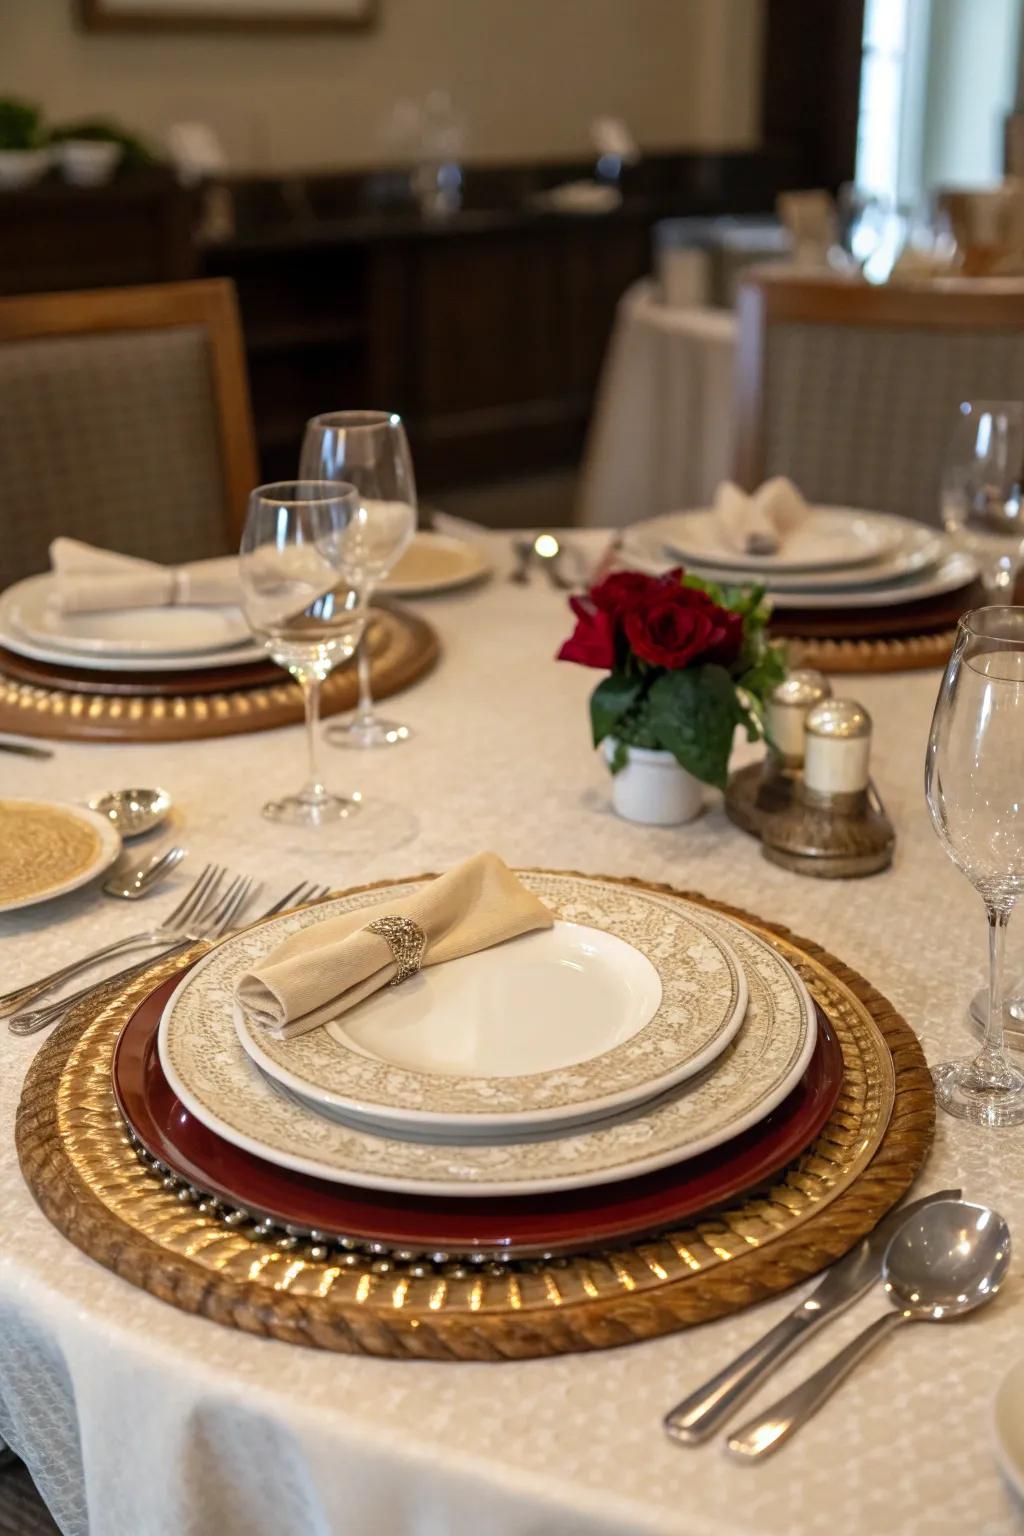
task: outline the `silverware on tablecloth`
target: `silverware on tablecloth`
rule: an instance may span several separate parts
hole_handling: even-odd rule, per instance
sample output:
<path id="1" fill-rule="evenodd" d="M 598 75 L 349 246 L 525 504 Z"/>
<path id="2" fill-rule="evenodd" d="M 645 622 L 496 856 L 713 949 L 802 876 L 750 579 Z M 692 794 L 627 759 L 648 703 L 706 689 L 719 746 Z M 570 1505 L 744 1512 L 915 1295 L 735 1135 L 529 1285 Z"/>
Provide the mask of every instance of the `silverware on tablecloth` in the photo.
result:
<path id="1" fill-rule="evenodd" d="M 517 563 L 509 577 L 509 581 L 516 584 L 525 585 L 529 583 L 529 570 L 533 556 L 533 542 L 528 539 L 513 540 L 513 549 Z"/>
<path id="2" fill-rule="evenodd" d="M 533 551 L 551 583 L 558 590 L 565 591 L 573 589 L 574 583 L 565 576 L 561 566 L 565 552 L 564 546 L 554 534 L 545 532 L 537 535 L 533 542 Z"/>
<path id="3" fill-rule="evenodd" d="M 6 1017 L 51 989 L 105 960 L 135 949 L 174 941 L 183 936 L 191 923 L 199 919 L 218 896 L 225 871 L 219 866 L 207 864 L 175 908 L 164 921 L 153 928 L 129 935 L 88 954 L 43 977 L 0 996 L 0 1017 Z"/>
<path id="4" fill-rule="evenodd" d="M 176 845 L 159 854 L 155 854 L 138 865 L 123 870 L 119 865 L 104 881 L 102 887 L 105 894 L 122 900 L 136 900 L 146 895 L 167 877 L 186 855 L 185 847 Z"/>
<path id="5" fill-rule="evenodd" d="M 822 1367 L 728 1439 L 728 1451 L 742 1462 L 756 1461 L 778 1449 L 817 1412 L 856 1365 L 888 1334 L 905 1322 L 954 1320 L 990 1302 L 998 1292 L 1009 1266 L 1011 1247 L 1010 1227 L 999 1214 L 983 1206 L 953 1199 L 931 1204 L 905 1222 L 889 1243 L 883 1262 L 884 1287 L 892 1306 Z"/>
<path id="6" fill-rule="evenodd" d="M 142 836 L 162 824 L 172 808 L 171 796 L 161 788 L 130 788 L 104 792 L 94 795 L 86 802 L 89 808 L 108 818 L 126 840 Z"/>
<path id="7" fill-rule="evenodd" d="M 49 759 L 54 756 L 53 750 L 33 744 L 5 739 L 0 739 L 0 752 L 7 752 L 40 760 Z"/>
<path id="8" fill-rule="evenodd" d="M 876 1228 L 830 1269 L 824 1279 L 802 1303 L 737 1358 L 672 1409 L 662 1421 L 667 1434 L 680 1444 L 693 1445 L 706 1441 L 787 1357 L 828 1321 L 867 1292 L 880 1278 L 884 1257 L 890 1241 L 910 1217 L 932 1204 L 959 1199 L 960 1189 L 938 1191 L 888 1213 Z"/>
<path id="9" fill-rule="evenodd" d="M 61 1018 L 68 1009 L 102 991 L 115 982 L 128 982 L 162 959 L 170 957 L 199 940 L 215 941 L 223 937 L 235 926 L 247 906 L 259 895 L 262 885 L 250 879 L 236 877 L 224 894 L 217 899 L 211 909 L 208 898 L 201 905 L 202 917 L 191 916 L 189 930 L 168 947 L 100 980 L 33 1012 L 16 1014 L 9 1022 L 9 1032 L 20 1036 L 32 1034 Z M 260 920 L 273 916 L 288 907 L 313 903 L 324 899 L 329 893 L 329 888 L 301 882 L 258 916 Z M 224 871 L 218 871 L 218 888 Z"/>

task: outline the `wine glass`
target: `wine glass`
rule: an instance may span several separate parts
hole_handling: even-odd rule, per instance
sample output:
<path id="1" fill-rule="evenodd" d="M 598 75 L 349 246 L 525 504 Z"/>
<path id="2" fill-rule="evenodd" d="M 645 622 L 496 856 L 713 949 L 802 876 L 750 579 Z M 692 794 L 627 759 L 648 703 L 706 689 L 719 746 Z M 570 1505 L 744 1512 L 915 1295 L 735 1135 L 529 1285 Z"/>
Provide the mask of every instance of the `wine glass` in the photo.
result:
<path id="1" fill-rule="evenodd" d="M 416 523 L 416 494 L 413 467 L 402 420 L 395 412 L 339 411 L 315 416 L 307 424 L 300 460 L 300 475 L 347 482 L 358 490 L 363 510 L 359 579 L 368 603 L 375 584 L 389 575 L 414 534 Z M 368 645 L 365 639 L 358 652 L 359 699 L 354 717 L 347 723 L 333 725 L 325 734 L 333 745 L 363 748 L 393 745 L 410 738 L 409 727 L 380 717 L 375 710 L 372 693 Z"/>
<path id="2" fill-rule="evenodd" d="M 926 759 L 926 794 L 932 822 L 948 855 L 974 885 L 985 903 L 989 928 L 989 1002 L 987 1026 L 981 1050 L 973 1059 L 943 1064 L 932 1069 L 938 1102 L 951 1114 L 983 1125 L 998 1126 L 1024 1122 L 1024 1074 L 1006 1060 L 1003 1036 L 1003 966 L 1005 931 L 1013 908 L 1024 889 L 1024 607 L 992 607 L 972 611 L 961 619 L 955 645 L 938 694 Z"/>
<path id="3" fill-rule="evenodd" d="M 353 487 L 339 482 L 297 481 L 263 485 L 252 492 L 240 550 L 239 566 L 244 612 L 254 634 L 277 664 L 286 669 L 300 685 L 304 698 L 308 756 L 308 780 L 297 793 L 264 805 L 263 813 L 269 820 L 313 826 L 346 818 L 360 809 L 359 801 L 331 794 L 321 780 L 317 760 L 320 687 L 333 668 L 353 655 L 366 627 L 367 613 L 363 591 L 351 575 L 351 560 L 358 564 L 361 545 L 361 501 Z"/>
<path id="4" fill-rule="evenodd" d="M 964 401 L 960 406 L 947 454 L 942 484 L 942 519 L 948 533 L 977 561 L 988 604 L 1010 602 L 1024 553 L 1024 495 L 1022 491 L 1022 467 L 1024 463 L 1024 402 Z"/>

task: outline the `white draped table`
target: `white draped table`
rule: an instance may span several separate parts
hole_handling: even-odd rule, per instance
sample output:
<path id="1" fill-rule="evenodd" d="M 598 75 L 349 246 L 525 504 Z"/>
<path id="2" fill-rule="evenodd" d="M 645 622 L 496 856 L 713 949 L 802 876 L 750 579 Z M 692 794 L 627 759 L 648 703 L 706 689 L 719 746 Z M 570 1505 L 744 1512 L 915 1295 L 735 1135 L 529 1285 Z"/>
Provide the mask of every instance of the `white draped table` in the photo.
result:
<path id="1" fill-rule="evenodd" d="M 316 1352 L 254 1338 L 178 1312 L 110 1274 L 74 1249 L 38 1212 L 15 1163 L 13 1123 L 22 1077 L 37 1045 L 0 1034 L 0 1433 L 24 1456 L 67 1536 L 547 1536 L 623 1536 L 636 1532 L 707 1536 L 1002 1536 L 1020 1527 L 992 1455 L 991 1399 L 1002 1372 L 1024 1352 L 1024 1304 L 1018 1259 L 1003 1297 L 975 1321 L 906 1331 L 883 1348 L 784 1452 L 757 1469 L 731 1466 L 718 1443 L 687 1451 L 662 1438 L 661 1413 L 794 1305 L 794 1294 L 709 1326 L 630 1348 L 509 1365 L 388 1362 Z M 896 865 L 885 875 L 855 883 L 809 881 L 772 867 L 726 819 L 717 796 L 699 822 L 678 830 L 643 829 L 612 818 L 605 772 L 588 748 L 585 697 L 596 676 L 551 659 L 568 626 L 563 600 L 537 576 L 529 589 L 498 582 L 421 606 L 443 638 L 440 669 L 390 707 L 416 729 L 412 743 L 384 753 L 326 752 L 331 781 L 412 809 L 420 825 L 415 839 L 366 861 L 347 855 L 344 825 L 318 835 L 270 825 L 257 812 L 266 795 L 292 787 L 303 765 L 300 729 L 181 745 L 111 747 L 61 744 L 48 764 L 0 756 L 0 792 L 76 797 L 106 786 L 162 784 L 173 794 L 190 857 L 174 888 L 211 857 L 270 880 L 273 893 L 305 876 L 343 886 L 440 868 L 489 847 L 515 863 L 634 875 L 690 887 L 749 908 L 821 941 L 873 980 L 911 1020 L 932 1060 L 969 1047 L 962 1010 L 984 964 L 982 905 L 946 859 L 927 821 L 921 786 L 924 746 L 937 679 L 931 674 L 850 680 L 876 721 L 875 774 L 899 831 Z M 4 990 L 173 904 L 170 886 L 142 908 L 116 904 L 94 890 L 0 920 Z M 954 1184 L 1005 1212 L 1024 1251 L 1024 1134 L 983 1132 L 943 1118 L 919 1190 Z M 777 1376 L 777 1390 L 817 1365 L 885 1304 L 877 1292 L 828 1329 Z"/>
<path id="2" fill-rule="evenodd" d="M 635 283 L 620 300 L 602 371 L 580 475 L 575 521 L 586 527 L 618 527 L 677 509 L 709 505 L 719 482 L 732 476 L 735 432 L 734 384 L 737 330 L 735 316 L 724 308 L 667 306 L 653 280 Z"/>

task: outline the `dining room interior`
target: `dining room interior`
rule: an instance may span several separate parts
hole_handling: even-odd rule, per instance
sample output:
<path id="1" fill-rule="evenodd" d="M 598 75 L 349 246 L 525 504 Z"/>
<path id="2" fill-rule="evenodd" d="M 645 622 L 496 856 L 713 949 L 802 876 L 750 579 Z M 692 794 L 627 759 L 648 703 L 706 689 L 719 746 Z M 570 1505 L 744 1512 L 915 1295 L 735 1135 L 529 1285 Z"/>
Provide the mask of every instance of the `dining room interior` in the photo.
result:
<path id="1" fill-rule="evenodd" d="M 0 1536 L 938 1536 L 947 1531 L 1012 1536 L 1024 1522 L 1024 1292 L 1011 1232 L 1024 1222 L 1024 807 L 1024 0 L 4 0 L 0 29 Z"/>

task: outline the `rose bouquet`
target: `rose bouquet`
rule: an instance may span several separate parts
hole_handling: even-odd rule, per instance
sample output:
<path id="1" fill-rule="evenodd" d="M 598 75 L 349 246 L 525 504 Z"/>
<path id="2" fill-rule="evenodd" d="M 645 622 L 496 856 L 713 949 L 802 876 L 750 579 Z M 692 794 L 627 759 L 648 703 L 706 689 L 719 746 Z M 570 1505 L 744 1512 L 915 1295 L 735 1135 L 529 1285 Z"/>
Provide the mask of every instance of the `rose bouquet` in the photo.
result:
<path id="1" fill-rule="evenodd" d="M 762 735 L 764 697 L 786 674 L 783 648 L 767 640 L 768 609 L 761 587 L 723 589 L 677 569 L 657 578 L 633 572 L 615 573 L 570 602 L 576 618 L 575 631 L 560 649 L 558 658 L 609 672 L 593 691 L 590 704 L 594 745 L 610 738 L 615 744 L 609 760 L 614 774 L 627 764 L 629 747 L 668 751 L 693 778 L 724 789 L 735 728 L 743 725 L 751 741 Z"/>

